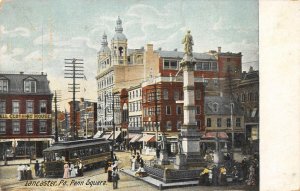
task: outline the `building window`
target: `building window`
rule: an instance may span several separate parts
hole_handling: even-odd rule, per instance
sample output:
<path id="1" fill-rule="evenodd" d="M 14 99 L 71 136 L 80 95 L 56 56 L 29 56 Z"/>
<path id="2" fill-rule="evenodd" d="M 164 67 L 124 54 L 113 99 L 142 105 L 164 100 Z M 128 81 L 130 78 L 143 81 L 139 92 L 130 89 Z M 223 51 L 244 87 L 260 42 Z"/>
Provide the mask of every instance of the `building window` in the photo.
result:
<path id="1" fill-rule="evenodd" d="M 222 119 L 221 118 L 217 118 L 217 127 L 221 127 L 222 125 Z"/>
<path id="2" fill-rule="evenodd" d="M 19 109 L 20 111 L 19 105 L 20 107 L 19 102 L 20 101 L 13 101 L 12 104 L 13 107 L 12 112 L 14 114 L 19 114 Z"/>
<path id="3" fill-rule="evenodd" d="M 241 127 L 241 119 L 240 118 L 236 118 L 236 127 Z"/>
<path id="4" fill-rule="evenodd" d="M 164 69 L 169 69 L 176 70 L 178 67 L 178 62 L 175 60 L 164 60 Z"/>
<path id="5" fill-rule="evenodd" d="M 20 122 L 18 121 L 12 121 L 13 134 L 19 134 L 20 132 Z"/>
<path id="6" fill-rule="evenodd" d="M 33 101 L 26 101 L 26 113 L 34 113 L 33 110 Z"/>
<path id="7" fill-rule="evenodd" d="M 226 125 L 227 123 L 227 127 L 231 127 L 231 119 L 229 118 L 228 117 L 226 121 L 227 121 Z"/>
<path id="8" fill-rule="evenodd" d="M 40 101 L 40 113 L 46 113 L 47 112 L 47 108 L 46 105 L 47 105 L 46 101 Z"/>
<path id="9" fill-rule="evenodd" d="M 0 134 L 5 134 L 6 132 L 6 121 L 0 121 Z"/>
<path id="10" fill-rule="evenodd" d="M 218 105 L 219 104 L 215 103 L 213 105 L 213 112 L 218 112 Z"/>
<path id="11" fill-rule="evenodd" d="M 211 65 L 212 72 L 213 71 L 217 71 L 218 70 L 217 67 L 217 63 L 215 62 L 214 61 Z"/>
<path id="12" fill-rule="evenodd" d="M 171 121 L 167 121 L 166 129 L 167 131 L 171 131 L 172 129 L 172 122 Z"/>
<path id="13" fill-rule="evenodd" d="M 0 92 L 8 92 L 8 80 L 0 79 Z"/>
<path id="14" fill-rule="evenodd" d="M 179 105 L 176 106 L 176 111 L 177 115 L 181 115 L 182 113 L 182 107 Z"/>
<path id="15" fill-rule="evenodd" d="M 33 121 L 26 121 L 26 131 L 28 134 L 32 134 L 33 132 Z"/>
<path id="16" fill-rule="evenodd" d="M 218 79 L 214 79 L 213 82 L 214 80 L 214 86 L 218 86 Z"/>
<path id="17" fill-rule="evenodd" d="M 5 114 L 6 112 L 6 101 L 2 100 L 0 100 L 0 112 L 1 114 Z"/>
<path id="18" fill-rule="evenodd" d="M 174 90 L 174 100 L 179 100 L 179 90 Z"/>
<path id="19" fill-rule="evenodd" d="M 196 123 L 197 123 L 197 127 L 200 128 L 201 128 L 201 120 L 197 120 Z"/>
<path id="20" fill-rule="evenodd" d="M 245 102 L 245 95 L 246 94 L 242 93 L 241 98 L 241 102 Z"/>
<path id="21" fill-rule="evenodd" d="M 45 125 L 47 125 L 46 122 L 47 121 L 40 121 L 40 130 L 39 128 L 40 132 L 41 133 L 45 133 L 46 131 L 47 126 Z"/>
<path id="22" fill-rule="evenodd" d="M 227 62 L 230 62 L 232 60 L 229 58 L 227 58 Z"/>
<path id="23" fill-rule="evenodd" d="M 35 93 L 36 91 L 36 81 L 32 80 L 28 80 L 24 81 L 24 92 L 29 93 Z"/>
<path id="24" fill-rule="evenodd" d="M 211 118 L 207 118 L 207 127 L 211 127 Z"/>
<path id="25" fill-rule="evenodd" d="M 168 93 L 168 89 L 164 89 L 163 92 L 164 100 L 168 100 L 168 96 L 169 98 Z"/>
<path id="26" fill-rule="evenodd" d="M 195 98 L 196 100 L 200 100 L 201 98 L 201 91 L 202 90 L 199 89 L 195 90 Z"/>
<path id="27" fill-rule="evenodd" d="M 166 106 L 166 115 L 171 115 L 171 106 Z"/>
<path id="28" fill-rule="evenodd" d="M 196 114 L 199 115 L 201 114 L 201 107 L 200 106 L 196 106 Z"/>
<path id="29" fill-rule="evenodd" d="M 177 130 L 181 130 L 182 122 L 181 121 L 177 121 Z"/>

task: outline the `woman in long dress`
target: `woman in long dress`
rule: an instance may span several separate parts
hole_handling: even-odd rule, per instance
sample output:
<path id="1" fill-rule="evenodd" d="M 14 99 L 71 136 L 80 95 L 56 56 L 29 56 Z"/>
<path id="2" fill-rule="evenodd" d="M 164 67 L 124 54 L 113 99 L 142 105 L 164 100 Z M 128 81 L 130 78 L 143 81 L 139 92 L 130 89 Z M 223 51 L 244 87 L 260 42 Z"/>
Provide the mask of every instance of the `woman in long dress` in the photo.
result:
<path id="1" fill-rule="evenodd" d="M 63 178 L 65 179 L 69 178 L 69 166 L 67 162 L 65 162 L 64 167 L 64 173 Z"/>
<path id="2" fill-rule="evenodd" d="M 71 177 L 76 177 L 76 173 L 74 164 L 71 164 L 70 166 L 71 170 L 70 177 L 73 178 Z"/>
<path id="3" fill-rule="evenodd" d="M 131 170 L 134 171 L 135 171 L 135 167 L 136 163 L 135 156 L 132 156 L 131 161 Z"/>

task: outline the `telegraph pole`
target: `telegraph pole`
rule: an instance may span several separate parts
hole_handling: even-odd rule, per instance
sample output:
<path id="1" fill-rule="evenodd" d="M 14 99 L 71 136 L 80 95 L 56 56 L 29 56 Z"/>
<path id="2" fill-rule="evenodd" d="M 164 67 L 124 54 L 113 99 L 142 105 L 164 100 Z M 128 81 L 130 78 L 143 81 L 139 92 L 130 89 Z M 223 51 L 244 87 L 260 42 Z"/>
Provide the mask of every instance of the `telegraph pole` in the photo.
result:
<path id="1" fill-rule="evenodd" d="M 61 98 L 61 91 L 59 90 L 55 90 L 54 97 L 54 103 L 55 119 L 55 142 L 58 142 L 58 128 L 57 119 L 58 111 L 57 111 L 59 106 L 58 106 L 57 102 L 59 102 Z"/>
<path id="2" fill-rule="evenodd" d="M 72 79 L 72 83 L 67 85 L 71 86 L 68 92 L 72 92 L 73 94 L 73 120 L 71 128 L 71 135 L 73 139 L 76 139 L 78 137 L 78 133 L 76 125 L 76 105 L 75 100 L 76 92 L 79 92 L 80 86 L 79 88 L 79 84 L 76 84 L 76 79 L 82 79 L 84 78 L 83 67 L 83 59 L 78 59 L 72 58 L 74 59 L 65 59 L 65 78 L 70 78 Z"/>

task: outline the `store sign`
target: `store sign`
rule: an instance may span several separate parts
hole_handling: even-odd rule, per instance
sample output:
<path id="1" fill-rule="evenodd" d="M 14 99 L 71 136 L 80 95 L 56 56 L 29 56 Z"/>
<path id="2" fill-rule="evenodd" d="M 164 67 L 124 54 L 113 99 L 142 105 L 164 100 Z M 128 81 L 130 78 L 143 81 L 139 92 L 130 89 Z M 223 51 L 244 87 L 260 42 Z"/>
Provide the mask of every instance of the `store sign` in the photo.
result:
<path id="1" fill-rule="evenodd" d="M 0 114 L 0 119 L 51 119 L 51 114 Z"/>

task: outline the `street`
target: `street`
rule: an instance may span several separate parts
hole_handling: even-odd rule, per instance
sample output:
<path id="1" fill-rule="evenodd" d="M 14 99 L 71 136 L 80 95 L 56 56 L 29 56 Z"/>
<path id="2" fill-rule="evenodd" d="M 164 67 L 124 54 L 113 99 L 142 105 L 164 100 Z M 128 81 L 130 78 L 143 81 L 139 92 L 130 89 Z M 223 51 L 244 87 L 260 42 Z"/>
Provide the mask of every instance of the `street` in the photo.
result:
<path id="1" fill-rule="evenodd" d="M 20 190 L 29 191 L 53 190 L 58 191 L 76 191 L 87 190 L 91 191 L 98 190 L 112 190 L 112 182 L 106 182 L 108 174 L 104 173 L 104 168 L 92 170 L 84 172 L 84 177 L 79 177 L 67 179 L 59 178 L 37 178 L 34 176 L 33 180 L 23 181 L 17 181 L 17 165 L 12 165 L 10 166 L 0 166 L 0 180 L 1 190 L 6 191 L 16 191 Z M 125 174 L 120 169 L 120 177 L 119 186 L 118 190 L 129 190 L 133 191 L 142 190 L 147 191 L 158 190 L 158 188 L 151 185 L 147 183 Z M 237 186 L 219 187 L 200 186 L 184 187 L 184 191 L 185 190 L 202 190 L 206 191 L 213 190 L 253 190 L 241 185 L 235 185 Z M 129 168 L 130 164 L 129 158 L 131 154 L 128 152 L 118 152 L 116 153 L 120 161 L 119 169 Z M 164 190 L 181 191 L 183 188 L 172 188 Z M 154 157 L 152 156 L 142 155 L 146 161 Z M 34 164 L 31 164 L 32 169 Z"/>

